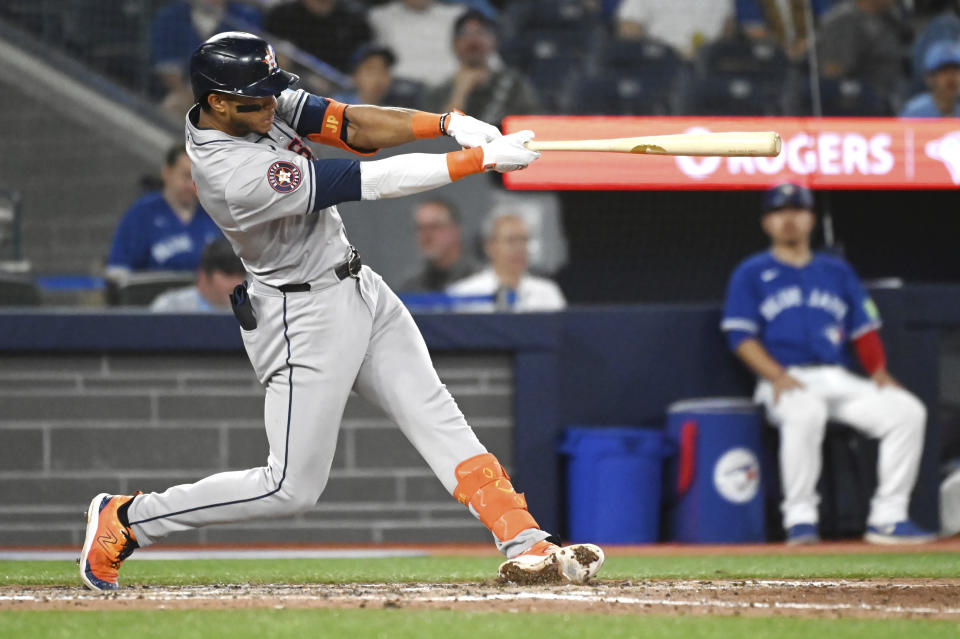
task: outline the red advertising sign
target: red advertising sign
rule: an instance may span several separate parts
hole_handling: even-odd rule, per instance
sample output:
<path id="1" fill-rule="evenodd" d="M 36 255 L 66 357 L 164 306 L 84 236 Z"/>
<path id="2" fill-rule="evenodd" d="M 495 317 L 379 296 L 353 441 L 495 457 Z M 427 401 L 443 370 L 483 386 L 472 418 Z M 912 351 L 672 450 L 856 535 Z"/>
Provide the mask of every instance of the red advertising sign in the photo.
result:
<path id="1" fill-rule="evenodd" d="M 504 121 L 504 132 L 532 129 L 538 140 L 615 138 L 668 134 L 735 131 L 778 131 L 784 144 L 778 157 L 669 157 L 615 153 L 548 151 L 526 170 L 505 174 L 506 185 L 512 189 L 551 189 L 653 190 L 664 189 L 761 189 L 783 181 L 793 181 L 818 189 L 948 189 L 960 186 L 960 120 L 944 119 L 739 117 L 528 116 L 511 116 Z"/>

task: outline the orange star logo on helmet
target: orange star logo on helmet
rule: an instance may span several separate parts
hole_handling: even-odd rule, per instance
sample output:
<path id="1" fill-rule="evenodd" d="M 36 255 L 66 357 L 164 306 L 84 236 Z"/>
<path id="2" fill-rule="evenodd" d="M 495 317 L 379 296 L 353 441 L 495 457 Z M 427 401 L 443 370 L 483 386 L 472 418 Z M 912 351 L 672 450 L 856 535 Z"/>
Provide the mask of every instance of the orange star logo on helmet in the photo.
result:
<path id="1" fill-rule="evenodd" d="M 267 53 L 263 60 L 267 64 L 269 69 L 271 72 L 277 69 L 278 67 L 274 50 L 272 45 L 267 45 Z"/>

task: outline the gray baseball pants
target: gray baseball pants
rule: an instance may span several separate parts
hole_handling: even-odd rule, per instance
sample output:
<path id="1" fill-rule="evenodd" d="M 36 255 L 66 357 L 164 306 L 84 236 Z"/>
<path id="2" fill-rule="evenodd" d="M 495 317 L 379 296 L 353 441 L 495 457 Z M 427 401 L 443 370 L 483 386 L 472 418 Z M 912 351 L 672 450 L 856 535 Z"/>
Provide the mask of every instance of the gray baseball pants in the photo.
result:
<path id="1" fill-rule="evenodd" d="M 265 423 L 270 452 L 264 467 L 215 474 L 199 481 L 136 497 L 129 509 L 129 520 L 140 546 L 147 546 L 172 533 L 212 524 L 288 516 L 312 508 L 321 496 L 328 479 L 341 420 L 351 388 L 383 410 L 417 449 L 451 495 L 456 486 L 455 467 L 463 460 L 486 452 L 432 366 L 426 346 L 409 312 L 375 272 L 364 265 L 358 279 L 348 278 L 308 292 L 286 293 L 254 281 L 248 291 L 259 323 L 253 331 L 242 331 L 245 348 L 260 381 L 266 386 Z M 530 529 L 507 543 L 496 543 L 509 557 L 547 536 L 545 532 Z"/>

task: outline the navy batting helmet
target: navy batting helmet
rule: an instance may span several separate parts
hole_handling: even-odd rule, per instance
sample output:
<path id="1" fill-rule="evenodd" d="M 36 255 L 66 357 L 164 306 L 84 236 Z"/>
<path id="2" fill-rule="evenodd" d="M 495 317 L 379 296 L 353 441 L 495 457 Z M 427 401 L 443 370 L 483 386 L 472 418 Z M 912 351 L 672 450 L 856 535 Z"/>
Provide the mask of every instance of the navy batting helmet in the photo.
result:
<path id="1" fill-rule="evenodd" d="M 805 187 L 791 183 L 783 183 L 772 188 L 767 191 L 764 196 L 762 211 L 764 215 L 777 210 L 787 208 L 795 208 L 800 209 L 813 210 L 813 197 L 811 191 Z"/>
<path id="2" fill-rule="evenodd" d="M 190 76 L 194 99 L 199 102 L 209 93 L 214 92 L 251 97 L 265 97 L 278 95 L 285 89 L 299 81 L 299 77 L 278 68 L 273 47 L 262 38 L 243 32 L 226 32 L 215 35 L 202 44 L 193 54 L 190 61 Z"/>

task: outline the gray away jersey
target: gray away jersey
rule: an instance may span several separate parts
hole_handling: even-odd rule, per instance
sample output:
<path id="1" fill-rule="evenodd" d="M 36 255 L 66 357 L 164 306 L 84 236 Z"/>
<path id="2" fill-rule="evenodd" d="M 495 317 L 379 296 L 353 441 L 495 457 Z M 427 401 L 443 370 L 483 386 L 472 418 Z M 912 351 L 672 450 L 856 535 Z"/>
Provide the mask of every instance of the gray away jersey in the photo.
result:
<path id="1" fill-rule="evenodd" d="M 200 106 L 192 108 L 186 119 L 186 147 L 199 197 L 204 208 L 224 233 L 249 272 L 258 280 L 272 286 L 317 281 L 348 257 L 349 245 L 343 223 L 335 203 L 360 199 L 360 169 L 357 160 L 314 160 L 310 147 L 300 138 L 322 129 L 328 101 L 300 90 L 287 90 L 279 97 L 273 126 L 267 135 L 252 133 L 244 137 L 235 137 L 215 129 L 200 128 L 195 124 Z"/>

